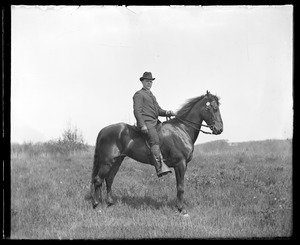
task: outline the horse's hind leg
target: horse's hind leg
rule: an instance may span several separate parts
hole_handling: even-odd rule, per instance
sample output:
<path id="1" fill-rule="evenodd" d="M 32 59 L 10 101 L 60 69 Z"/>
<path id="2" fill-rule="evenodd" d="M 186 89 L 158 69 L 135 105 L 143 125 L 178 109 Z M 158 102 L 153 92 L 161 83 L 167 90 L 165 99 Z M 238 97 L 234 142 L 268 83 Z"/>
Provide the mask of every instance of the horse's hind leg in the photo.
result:
<path id="1" fill-rule="evenodd" d="M 101 200 L 102 203 L 102 185 L 105 177 L 108 173 L 110 170 L 109 165 L 101 164 L 101 162 L 102 161 L 94 163 L 94 165 L 92 174 L 91 187 L 91 192 L 92 202 L 93 208 L 96 208 Z"/>
<path id="2" fill-rule="evenodd" d="M 104 179 L 99 177 L 99 172 L 100 168 L 99 163 L 97 167 L 97 165 L 94 165 L 94 166 L 91 179 L 91 196 L 93 208 L 95 209 L 98 205 L 100 201 L 100 198 L 102 202 L 102 189 L 101 191 L 103 181 Z"/>
<path id="3" fill-rule="evenodd" d="M 102 179 L 97 175 L 96 177 L 92 179 L 91 188 L 91 195 L 93 208 L 95 209 L 98 205 L 100 201 L 100 198 L 102 201 L 102 193 L 101 189 L 103 181 L 103 179 Z"/>
<path id="4" fill-rule="evenodd" d="M 108 177 L 105 177 L 107 192 L 107 203 L 109 206 L 113 204 L 112 192 L 111 188 L 113 183 L 113 181 L 117 172 L 118 172 L 120 166 L 124 158 L 125 157 L 121 156 L 117 158 L 114 163 L 107 176 Z"/>

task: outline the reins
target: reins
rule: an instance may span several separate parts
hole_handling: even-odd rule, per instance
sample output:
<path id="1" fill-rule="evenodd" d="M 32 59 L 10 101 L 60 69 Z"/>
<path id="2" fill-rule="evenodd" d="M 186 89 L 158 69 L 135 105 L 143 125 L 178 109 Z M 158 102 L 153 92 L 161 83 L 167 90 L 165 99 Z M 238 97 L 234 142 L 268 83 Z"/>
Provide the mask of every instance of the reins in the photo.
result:
<path id="1" fill-rule="evenodd" d="M 199 127 L 204 126 L 202 127 L 207 127 L 209 128 L 210 126 L 203 124 L 199 124 L 186 119 L 182 119 L 178 117 L 175 116 L 176 120 L 177 119 L 186 125 L 193 128 L 194 129 L 203 133 L 208 134 L 212 134 L 211 132 L 207 132 L 202 130 L 199 128 L 197 128 L 190 124 L 191 123 L 197 125 Z M 168 116 L 167 118 L 166 116 L 168 122 L 169 119 Z"/>

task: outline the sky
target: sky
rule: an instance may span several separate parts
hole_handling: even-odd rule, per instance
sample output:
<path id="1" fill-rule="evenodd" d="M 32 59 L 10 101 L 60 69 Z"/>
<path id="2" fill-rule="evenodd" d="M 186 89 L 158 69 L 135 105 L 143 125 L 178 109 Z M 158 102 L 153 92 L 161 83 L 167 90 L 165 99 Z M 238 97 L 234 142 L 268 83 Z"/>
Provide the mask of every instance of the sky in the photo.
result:
<path id="1" fill-rule="evenodd" d="M 79 129 L 85 141 L 91 145 L 95 145 L 97 135 L 102 128 L 111 124 L 121 122 L 135 124 L 132 96 L 143 86 L 139 79 L 145 71 L 151 72 L 155 80 L 151 89 L 162 109 L 177 111 L 188 99 L 203 95 L 207 90 L 220 97 L 220 109 L 225 131 L 220 135 L 206 135 L 200 133 L 196 143 L 225 139 L 232 142 L 272 139 L 284 139 L 293 137 L 293 5 L 271 6 L 127 6 L 12 6 L 11 35 L 11 142 L 30 142 L 46 141 L 60 137 L 66 128 L 75 127 Z"/>

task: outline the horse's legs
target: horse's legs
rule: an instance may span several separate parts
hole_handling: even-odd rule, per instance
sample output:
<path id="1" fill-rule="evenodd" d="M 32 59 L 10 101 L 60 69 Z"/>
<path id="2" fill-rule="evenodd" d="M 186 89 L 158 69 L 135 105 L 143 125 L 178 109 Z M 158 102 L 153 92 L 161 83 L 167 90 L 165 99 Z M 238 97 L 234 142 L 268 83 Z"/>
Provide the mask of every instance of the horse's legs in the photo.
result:
<path id="1" fill-rule="evenodd" d="M 113 182 L 115 176 L 118 171 L 121 164 L 124 158 L 125 157 L 121 156 L 117 158 L 109 172 L 107 176 L 108 177 L 105 177 L 107 192 L 107 203 L 109 206 L 113 204 L 112 193 L 111 189 Z"/>
<path id="2" fill-rule="evenodd" d="M 102 192 L 101 188 L 102 188 L 103 179 L 101 179 L 98 175 L 92 180 L 93 182 L 91 184 L 91 192 L 92 202 L 93 208 L 96 208 L 101 200 L 102 202 Z"/>
<path id="3" fill-rule="evenodd" d="M 100 168 L 100 164 L 96 155 L 94 157 L 93 172 L 92 170 L 91 183 L 90 190 L 92 202 L 93 208 L 96 208 L 99 203 L 99 197 L 101 193 L 101 188 L 103 180 L 100 179 L 98 175 Z"/>
<path id="4" fill-rule="evenodd" d="M 181 161 L 178 165 L 174 167 L 175 171 L 177 188 L 177 207 L 180 213 L 184 215 L 188 214 L 186 213 L 188 212 L 184 209 L 183 202 L 184 184 L 184 177 L 186 169 L 186 163 L 185 161 Z"/>
<path id="5" fill-rule="evenodd" d="M 98 205 L 101 200 L 102 202 L 102 184 L 104 180 L 105 176 L 106 176 L 110 169 L 109 165 L 105 165 L 100 163 L 101 162 L 96 162 L 93 167 L 91 185 L 91 195 L 93 208 L 96 208 Z"/>

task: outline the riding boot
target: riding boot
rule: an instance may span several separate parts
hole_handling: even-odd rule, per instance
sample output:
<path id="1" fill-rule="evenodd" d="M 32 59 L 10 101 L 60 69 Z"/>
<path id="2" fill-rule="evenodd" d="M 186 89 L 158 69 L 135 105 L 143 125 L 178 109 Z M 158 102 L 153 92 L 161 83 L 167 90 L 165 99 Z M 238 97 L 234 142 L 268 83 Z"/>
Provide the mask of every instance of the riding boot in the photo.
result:
<path id="1" fill-rule="evenodd" d="M 161 154 L 160 150 L 159 145 L 153 145 L 151 148 L 151 152 L 153 157 L 153 161 L 157 174 L 158 177 L 160 177 L 166 174 L 171 173 L 172 173 L 171 169 L 164 163 L 162 154 Z"/>

